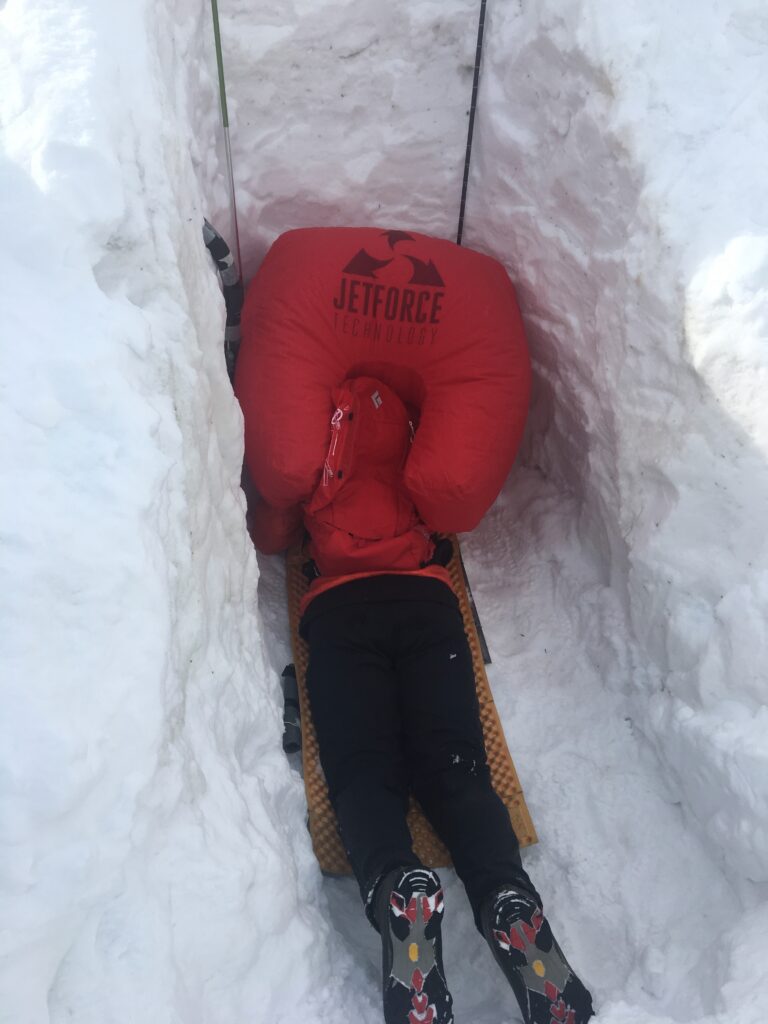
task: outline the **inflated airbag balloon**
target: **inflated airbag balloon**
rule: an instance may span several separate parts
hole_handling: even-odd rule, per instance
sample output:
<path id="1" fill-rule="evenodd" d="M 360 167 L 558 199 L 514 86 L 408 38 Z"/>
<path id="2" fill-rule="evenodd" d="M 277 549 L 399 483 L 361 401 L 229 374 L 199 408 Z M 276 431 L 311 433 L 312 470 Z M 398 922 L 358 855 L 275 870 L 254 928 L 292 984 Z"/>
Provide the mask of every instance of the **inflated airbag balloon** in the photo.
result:
<path id="1" fill-rule="evenodd" d="M 281 509 L 309 500 L 318 485 L 330 439 L 334 389 L 349 377 L 366 376 L 381 380 L 397 393 L 408 409 L 416 432 L 404 470 L 404 485 L 429 529 L 448 533 L 473 529 L 495 498 L 509 471 L 521 439 L 529 402 L 530 366 L 523 328 L 512 284 L 500 262 L 450 242 L 410 232 L 363 228 L 313 228 L 290 231 L 276 239 L 248 290 L 242 317 L 242 340 L 234 385 L 244 413 L 246 462 L 257 489 L 268 504 Z"/>

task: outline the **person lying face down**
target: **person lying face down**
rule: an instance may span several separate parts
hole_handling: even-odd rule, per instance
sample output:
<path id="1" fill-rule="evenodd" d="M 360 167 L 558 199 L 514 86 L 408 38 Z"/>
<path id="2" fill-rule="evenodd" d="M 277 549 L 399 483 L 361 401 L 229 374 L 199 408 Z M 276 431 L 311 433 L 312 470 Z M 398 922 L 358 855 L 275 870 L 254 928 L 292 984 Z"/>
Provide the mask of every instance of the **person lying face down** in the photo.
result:
<path id="1" fill-rule="evenodd" d="M 302 605 L 303 612 L 320 593 L 349 580 L 381 573 L 415 574 L 437 579 L 451 588 L 450 576 L 444 567 L 451 557 L 450 543 L 429 532 L 403 482 L 403 472 L 415 434 L 415 412 L 410 412 L 392 389 L 374 378 L 362 377 L 344 381 L 333 393 L 333 411 L 330 417 L 330 439 L 318 483 L 308 502 L 288 509 L 276 509 L 261 500 L 251 501 L 250 529 L 257 548 L 267 554 L 279 551 L 300 539 L 303 531 L 308 534 L 307 553 L 313 561 L 312 582 Z"/>
<path id="2" fill-rule="evenodd" d="M 381 936 L 383 955 L 383 1004 L 385 1024 L 451 1024 L 453 1011 L 442 959 L 443 890 L 438 875 L 415 857 L 406 818 L 410 793 L 414 794 L 451 855 L 473 909 L 475 921 L 514 991 L 526 1024 L 584 1024 L 593 1014 L 590 994 L 572 970 L 553 937 L 537 891 L 522 866 L 519 845 L 505 807 L 491 784 L 476 693 L 474 671 L 460 609 L 442 558 L 436 558 L 436 538 L 422 520 L 402 481 L 414 433 L 413 419 L 395 392 L 374 377 L 360 377 L 344 381 L 333 393 L 330 440 L 317 487 L 304 506 L 285 512 L 258 505 L 252 527 L 258 547 L 276 550 L 306 529 L 314 576 L 303 605 L 300 630 L 309 647 L 307 686 L 322 764 L 344 846 L 357 879 L 368 919 Z"/>

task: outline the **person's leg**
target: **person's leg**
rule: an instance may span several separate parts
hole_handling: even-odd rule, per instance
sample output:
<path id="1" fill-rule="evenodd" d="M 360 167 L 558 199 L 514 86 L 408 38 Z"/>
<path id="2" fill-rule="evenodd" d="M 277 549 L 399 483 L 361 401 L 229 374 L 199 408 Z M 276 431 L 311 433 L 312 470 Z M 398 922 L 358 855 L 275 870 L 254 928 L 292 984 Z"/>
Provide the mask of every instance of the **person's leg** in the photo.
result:
<path id="1" fill-rule="evenodd" d="M 397 663 L 406 745 L 414 792 L 430 822 L 450 851 L 457 872 L 465 886 L 479 928 L 482 900 L 505 884 L 518 883 L 534 895 L 536 890 L 522 867 L 518 843 L 505 806 L 492 787 L 486 756 L 471 656 L 459 608 L 432 602 L 411 603 L 400 623 Z"/>
<path id="2" fill-rule="evenodd" d="M 477 924 L 511 986 L 527 1024 L 585 1024 L 593 1014 L 590 994 L 569 966 L 553 936 L 539 896 L 521 864 L 519 847 L 506 809 L 492 787 L 486 759 L 471 657 L 458 609 L 425 605 L 417 614 L 412 607 L 409 622 L 402 625 L 398 666 L 413 787 L 422 807 L 450 851 L 459 877 L 464 881 Z"/>
<path id="3" fill-rule="evenodd" d="M 387 870 L 408 865 L 421 866 L 412 849 L 406 818 L 408 802 L 408 776 L 401 743 L 401 728 L 393 667 L 386 651 L 386 604 L 339 608 L 323 614 L 311 622 L 308 629 L 309 659 L 307 685 L 322 766 L 339 826 L 340 834 L 372 921 L 371 902 L 375 885 Z"/>
<path id="4" fill-rule="evenodd" d="M 422 1020 L 435 1024 L 453 1024 L 452 1003 L 442 963 L 441 928 L 443 912 L 442 887 L 436 873 L 422 867 L 413 852 L 407 823 L 408 777 L 402 746 L 395 677 L 387 650 L 393 602 L 327 612 L 311 622 L 308 631 L 310 658 L 307 682 L 322 763 L 342 837 L 361 890 L 368 918 L 382 937 L 382 993 L 385 1024 L 407 1024 Z"/>

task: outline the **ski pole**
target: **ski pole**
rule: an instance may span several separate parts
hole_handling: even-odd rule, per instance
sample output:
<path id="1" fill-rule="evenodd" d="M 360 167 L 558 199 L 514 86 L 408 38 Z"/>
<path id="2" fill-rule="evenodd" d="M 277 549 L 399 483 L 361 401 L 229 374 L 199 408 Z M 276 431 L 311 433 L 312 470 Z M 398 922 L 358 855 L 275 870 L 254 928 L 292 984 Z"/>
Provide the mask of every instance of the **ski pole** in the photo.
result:
<path id="1" fill-rule="evenodd" d="M 482 52 L 485 20 L 486 0 L 481 0 L 478 29 L 473 81 L 464 168 L 456 244 L 462 245 L 462 239 L 469 175 L 474 126 Z"/>
<path id="2" fill-rule="evenodd" d="M 226 159 L 229 182 L 230 211 L 234 232 L 236 256 L 236 265 L 239 277 L 242 281 L 242 265 L 236 204 L 234 179 L 227 104 L 219 17 L 217 0 L 211 0 L 211 4 L 218 75 L 220 104 L 224 134 Z"/>
<path id="3" fill-rule="evenodd" d="M 469 175 L 475 116 L 477 101 L 485 22 L 486 0 L 481 0 L 479 18 L 473 80 L 464 166 L 456 243 L 462 245 L 463 230 Z M 459 552 L 459 561 L 473 618 L 477 631 L 484 663 L 488 666 L 491 662 L 490 652 L 484 634 L 479 616 L 470 587 L 469 581 L 460 551 Z"/>

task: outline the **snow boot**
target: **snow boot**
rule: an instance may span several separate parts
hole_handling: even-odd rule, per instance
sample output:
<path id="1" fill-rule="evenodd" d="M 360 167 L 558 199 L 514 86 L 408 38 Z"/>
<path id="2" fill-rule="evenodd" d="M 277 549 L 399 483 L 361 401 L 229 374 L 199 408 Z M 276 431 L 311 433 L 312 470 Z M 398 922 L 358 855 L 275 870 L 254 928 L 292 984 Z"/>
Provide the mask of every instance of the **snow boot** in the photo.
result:
<path id="1" fill-rule="evenodd" d="M 441 928 L 443 913 L 443 892 L 439 878 L 433 871 L 423 868 L 399 868 L 383 877 L 375 896 L 375 917 L 382 940 L 383 998 L 385 1024 L 453 1024 L 452 999 L 446 984 L 442 960 Z"/>
<path id="2" fill-rule="evenodd" d="M 567 962 L 536 899 L 527 892 L 510 887 L 498 891 L 487 900 L 481 912 L 481 923 L 483 934 L 515 994 L 526 1024 L 585 1024 L 593 1015 L 591 995 Z"/>

